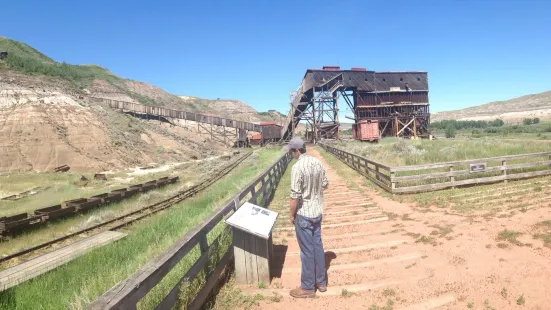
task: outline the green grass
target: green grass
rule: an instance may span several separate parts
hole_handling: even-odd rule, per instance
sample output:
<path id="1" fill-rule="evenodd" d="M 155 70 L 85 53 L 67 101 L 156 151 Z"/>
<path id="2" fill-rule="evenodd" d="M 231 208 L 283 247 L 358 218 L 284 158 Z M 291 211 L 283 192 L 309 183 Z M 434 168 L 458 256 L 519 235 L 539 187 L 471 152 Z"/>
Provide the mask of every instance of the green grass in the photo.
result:
<path id="1" fill-rule="evenodd" d="M 114 181 L 113 178 L 119 176 L 123 178 L 127 175 L 123 173 L 115 175 L 107 175 L 109 182 L 93 180 L 93 174 L 89 173 L 25 173 L 5 175 L 0 175 L 0 193 L 3 193 L 2 197 L 12 194 L 18 193 L 29 190 L 36 187 L 45 187 L 46 189 L 29 196 L 16 200 L 4 200 L 0 201 L 0 216 L 8 216 L 26 212 L 32 214 L 34 210 L 59 204 L 64 201 L 79 198 L 83 198 L 142 183 L 160 178 L 169 175 L 171 171 L 166 172 L 138 176 L 127 182 Z M 183 174 L 181 182 L 193 181 L 193 178 L 187 178 Z M 89 181 L 88 182 L 79 180 L 81 176 L 85 176 Z"/>
<path id="2" fill-rule="evenodd" d="M 452 232 L 453 232 L 452 227 L 451 225 L 443 226 L 437 225 L 433 225 L 429 227 L 437 228 L 435 229 L 437 230 L 433 230 L 430 235 L 441 237 L 445 237 Z"/>
<path id="3" fill-rule="evenodd" d="M 517 305 L 524 305 L 525 303 L 525 298 L 523 293 L 517 300 Z"/>
<path id="4" fill-rule="evenodd" d="M 367 143 L 356 141 L 339 142 L 334 145 L 335 147 L 346 150 L 351 153 L 363 156 L 369 159 L 386 165 L 395 166 L 413 165 L 483 158 L 510 155 L 551 151 L 551 144 L 545 143 L 534 143 L 530 141 L 510 141 L 499 139 L 488 138 L 476 140 L 397 140 L 394 138 L 386 138 L 377 144 Z"/>
<path id="5" fill-rule="evenodd" d="M 15 71 L 30 75 L 38 75 L 62 80 L 73 86 L 73 90 L 81 92 L 86 88 L 91 86 L 95 79 L 103 80 L 124 94 L 144 104 L 155 105 L 163 104 L 153 99 L 130 90 L 126 84 L 127 80 L 121 78 L 112 73 L 108 69 L 93 65 L 76 65 L 68 64 L 64 62 L 60 63 L 56 62 L 50 58 L 24 43 L 9 39 L 10 38 L 0 37 L 0 51 L 8 51 L 9 55 L 4 60 L 0 60 L 0 69 Z M 196 109 L 195 105 L 191 104 L 190 108 Z"/>
<path id="6" fill-rule="evenodd" d="M 519 246 L 525 245 L 516 239 L 523 233 L 508 230 L 504 230 L 499 233 L 496 239 L 496 241 L 507 241 L 512 244 Z"/>
<path id="7" fill-rule="evenodd" d="M 229 282 L 224 285 L 219 293 L 216 297 L 215 302 L 206 306 L 206 309 L 217 310 L 223 310 L 239 308 L 249 309 L 253 307 L 258 307 L 260 301 L 265 300 L 264 296 L 259 294 L 253 295 L 248 295 L 243 293 L 235 284 L 234 280 L 230 280 Z M 275 302 L 281 301 L 281 295 L 275 295 L 268 297 L 268 301 Z"/>
<path id="8" fill-rule="evenodd" d="M 5 37 L 0 37 L 0 51 L 9 51 L 9 56 L 14 55 L 18 55 L 30 59 L 43 62 L 50 63 L 54 62 L 52 59 L 41 53 L 35 49 L 24 43 L 9 39 Z"/>
<path id="9" fill-rule="evenodd" d="M 210 190 L 173 207 L 167 211 L 133 225 L 126 230 L 128 237 L 98 249 L 46 274 L 0 293 L 0 309 L 48 309 L 81 308 L 114 285 L 129 276 L 150 259 L 161 253 L 239 190 L 247 184 L 282 154 L 275 150 L 261 150 L 257 158 L 249 159 L 232 173 L 212 186 Z M 188 256 L 181 261 L 157 287 L 140 302 L 140 308 L 150 308 L 163 297 L 177 280 L 191 265 L 200 254 L 197 246 Z M 209 242 L 214 239 L 223 226 L 219 225 L 209 236 Z M 48 295 L 44 292 L 56 292 Z"/>
<path id="10" fill-rule="evenodd" d="M 346 298 L 351 297 L 355 295 L 356 295 L 356 293 L 349 291 L 346 289 L 342 289 L 341 294 L 341 296 Z"/>
<path id="11" fill-rule="evenodd" d="M 551 220 L 547 220 L 538 223 L 534 226 L 535 230 L 539 232 L 533 235 L 534 239 L 539 239 L 543 241 L 544 242 L 544 246 L 549 247 L 551 248 Z"/>
<path id="12" fill-rule="evenodd" d="M 73 232 L 116 217 L 170 197 L 194 184 L 196 181 L 205 179 L 211 176 L 214 171 L 219 171 L 229 164 L 229 161 L 211 161 L 209 162 L 195 162 L 179 166 L 167 171 L 136 176 L 130 183 L 142 183 L 146 181 L 168 175 L 176 175 L 180 177 L 180 181 L 174 184 L 164 186 L 116 203 L 92 209 L 91 211 L 55 221 L 51 221 L 37 229 L 27 233 L 10 236 L 7 242 L 0 241 L 0 255 L 14 253 L 30 246 L 36 245 L 64 235 L 69 232 Z M 31 210 L 52 205 L 71 198 L 87 197 L 93 194 L 127 186 L 107 186 L 102 182 L 97 182 L 97 189 L 89 184 L 83 187 L 77 183 L 79 174 L 75 175 L 67 174 L 50 174 L 28 174 L 12 175 L 5 178 L 11 181 L 9 186 L 26 188 L 30 186 L 51 182 L 55 186 L 49 190 L 17 201 L 0 203 L 3 211 L 9 211 L 16 213 L 27 211 L 23 208 Z M 128 177 L 126 173 L 118 172 L 113 175 L 108 175 L 109 180 L 115 177 Z M 7 268 L 10 263 L 1 265 Z M 95 192 L 85 191 L 92 188 Z"/>
<path id="13" fill-rule="evenodd" d="M 393 308 L 394 302 L 394 301 L 390 299 L 388 299 L 386 305 L 384 306 L 379 306 L 375 304 L 371 305 L 368 309 L 369 310 L 391 310 L 395 308 Z"/>
<path id="14" fill-rule="evenodd" d="M 508 295 L 507 289 L 505 288 L 504 287 L 500 293 L 503 298 L 506 299 Z"/>

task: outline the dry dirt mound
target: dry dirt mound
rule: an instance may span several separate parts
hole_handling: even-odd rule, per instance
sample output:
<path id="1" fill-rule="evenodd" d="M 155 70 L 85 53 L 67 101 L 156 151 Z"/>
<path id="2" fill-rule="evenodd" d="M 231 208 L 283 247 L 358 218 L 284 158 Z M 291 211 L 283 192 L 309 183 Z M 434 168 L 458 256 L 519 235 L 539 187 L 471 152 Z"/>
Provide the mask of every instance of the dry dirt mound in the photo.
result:
<path id="1" fill-rule="evenodd" d="M 192 157 L 200 157 L 204 155 L 216 155 L 218 150 L 223 149 L 221 145 L 208 141 L 189 130 L 178 127 L 171 128 L 165 124 L 153 121 L 142 121 L 100 105 L 87 101 L 83 95 L 72 93 L 70 86 L 62 82 L 17 74 L 13 74 L 0 79 L 0 142 L 0 172 L 47 171 L 61 165 L 69 165 L 73 171 L 100 171 L 155 162 L 166 162 L 187 160 Z M 118 98 L 125 97 L 108 84 L 98 80 L 93 85 Z"/>

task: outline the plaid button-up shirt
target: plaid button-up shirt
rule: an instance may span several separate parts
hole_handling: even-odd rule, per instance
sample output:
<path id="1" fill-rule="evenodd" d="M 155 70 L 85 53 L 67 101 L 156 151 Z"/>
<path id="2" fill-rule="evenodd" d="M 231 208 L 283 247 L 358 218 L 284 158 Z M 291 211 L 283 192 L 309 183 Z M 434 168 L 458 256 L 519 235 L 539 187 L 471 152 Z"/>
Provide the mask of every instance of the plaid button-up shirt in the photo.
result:
<path id="1" fill-rule="evenodd" d="M 325 169 L 321 161 L 307 154 L 301 154 L 297 161 L 292 167 L 291 182 L 291 198 L 300 200 L 299 202 L 297 214 L 307 217 L 312 218 L 318 217 L 322 215 L 323 207 L 323 187 L 328 186 L 328 180 L 326 176 Z"/>

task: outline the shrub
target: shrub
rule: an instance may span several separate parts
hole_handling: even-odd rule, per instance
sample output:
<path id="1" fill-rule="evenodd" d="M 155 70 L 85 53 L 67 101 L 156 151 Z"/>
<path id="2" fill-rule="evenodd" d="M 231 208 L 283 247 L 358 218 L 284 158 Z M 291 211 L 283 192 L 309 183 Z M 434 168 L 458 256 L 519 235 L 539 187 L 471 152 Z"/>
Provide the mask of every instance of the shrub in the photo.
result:
<path id="1" fill-rule="evenodd" d="M 445 137 L 448 138 L 455 138 L 456 136 L 456 131 L 455 126 L 454 126 L 450 124 L 450 125 L 447 126 L 445 132 Z"/>
<path id="2" fill-rule="evenodd" d="M 532 119 L 528 118 L 524 119 L 523 120 L 523 124 L 525 125 L 529 125 L 533 124 Z"/>

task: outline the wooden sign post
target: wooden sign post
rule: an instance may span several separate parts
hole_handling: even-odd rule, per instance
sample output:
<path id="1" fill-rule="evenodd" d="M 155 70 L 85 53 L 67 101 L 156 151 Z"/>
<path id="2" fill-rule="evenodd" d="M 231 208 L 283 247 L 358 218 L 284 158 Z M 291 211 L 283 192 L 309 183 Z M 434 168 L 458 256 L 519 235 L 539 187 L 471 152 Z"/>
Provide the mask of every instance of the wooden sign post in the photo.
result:
<path id="1" fill-rule="evenodd" d="M 270 267 L 273 254 L 272 237 L 271 232 L 277 218 L 278 213 L 255 205 L 247 202 L 243 205 L 232 215 L 225 222 L 232 227 L 234 257 L 235 265 L 236 283 L 241 284 L 252 284 L 263 283 L 267 285 L 271 282 Z"/>

